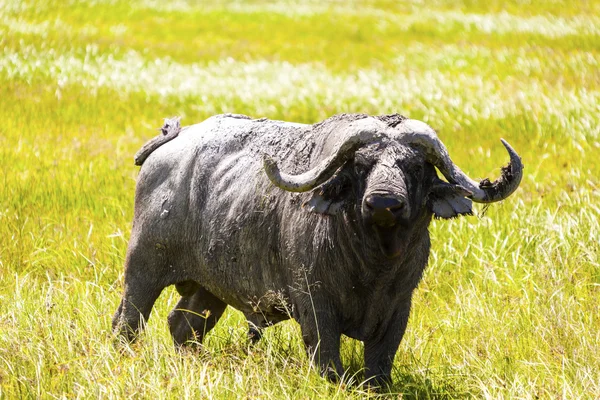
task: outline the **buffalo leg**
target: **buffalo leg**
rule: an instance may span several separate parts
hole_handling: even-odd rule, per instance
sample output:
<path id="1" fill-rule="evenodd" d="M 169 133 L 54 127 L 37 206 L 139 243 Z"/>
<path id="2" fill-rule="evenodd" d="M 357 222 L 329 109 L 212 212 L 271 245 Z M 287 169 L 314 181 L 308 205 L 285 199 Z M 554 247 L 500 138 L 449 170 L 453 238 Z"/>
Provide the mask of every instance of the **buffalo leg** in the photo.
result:
<path id="1" fill-rule="evenodd" d="M 394 358 L 406 329 L 410 311 L 411 304 L 410 299 L 397 312 L 386 332 L 381 336 L 376 339 L 365 340 L 365 378 L 367 385 L 382 388 L 391 384 L 391 372 Z"/>
<path id="2" fill-rule="evenodd" d="M 250 313 L 246 313 L 245 316 L 247 320 L 248 324 L 248 331 L 247 335 L 251 343 L 255 344 L 262 339 L 263 332 L 265 327 L 270 325 L 261 314 Z"/>
<path id="3" fill-rule="evenodd" d="M 137 252 L 131 248 L 128 254 L 125 272 L 125 287 L 123 296 L 119 306 L 113 317 L 112 324 L 113 332 L 118 333 L 120 337 L 130 342 L 134 341 L 139 333 L 143 330 L 148 319 L 153 305 L 165 286 L 146 272 L 153 269 L 151 266 L 152 261 L 146 260 L 142 252 Z"/>
<path id="4" fill-rule="evenodd" d="M 321 297 L 312 293 L 312 299 L 306 299 L 299 304 L 298 309 L 298 320 L 300 324 L 303 338 L 309 358 L 313 360 L 318 367 L 321 374 L 332 381 L 336 381 L 342 376 L 344 372 L 340 357 L 340 345 L 341 333 L 337 319 L 337 314 L 334 309 L 327 300 L 318 298 Z"/>
<path id="5" fill-rule="evenodd" d="M 247 335 L 252 344 L 255 344 L 262 339 L 265 328 L 272 326 L 280 322 L 291 318 L 291 314 L 287 312 L 289 306 L 287 304 L 279 308 L 271 309 L 269 314 L 267 315 L 261 311 L 249 312 L 244 313 L 248 323 L 248 331 Z"/>
<path id="6" fill-rule="evenodd" d="M 248 327 L 248 331 L 247 335 L 251 342 L 251 343 L 255 344 L 259 342 L 261 340 L 263 333 L 264 328 L 262 327 L 257 326 L 249 322 Z"/>
<path id="7" fill-rule="evenodd" d="M 198 285 L 198 289 L 193 294 L 182 297 L 176 306 L 170 313 L 168 317 L 169 328 L 174 342 L 176 346 L 191 345 L 201 343 L 206 334 L 214 327 L 226 308 L 226 304 L 202 287 Z"/>
<path id="8" fill-rule="evenodd" d="M 162 289 L 157 287 L 150 287 L 146 289 L 139 289 L 137 281 L 135 287 L 126 284 L 125 292 L 118 308 L 113 317 L 112 323 L 113 331 L 121 337 L 129 342 L 133 342 L 144 328 L 147 321 L 150 315 L 151 310 Z"/>

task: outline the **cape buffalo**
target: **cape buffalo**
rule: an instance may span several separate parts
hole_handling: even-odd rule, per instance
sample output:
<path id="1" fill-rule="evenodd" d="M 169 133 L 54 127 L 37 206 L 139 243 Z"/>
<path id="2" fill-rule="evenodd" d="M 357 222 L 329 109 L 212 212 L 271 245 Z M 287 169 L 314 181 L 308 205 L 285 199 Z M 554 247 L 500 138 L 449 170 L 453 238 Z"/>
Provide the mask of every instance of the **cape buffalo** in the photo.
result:
<path id="1" fill-rule="evenodd" d="M 123 297 L 113 320 L 113 330 L 128 340 L 133 340 L 148 318 L 155 301 L 165 287 L 175 284 L 182 297 L 167 319 L 175 345 L 201 342 L 229 305 L 243 312 L 259 335 L 260 328 L 292 317 L 299 322 L 305 346 L 322 373 L 333 379 L 344 373 L 340 357 L 340 338 L 342 334 L 364 342 L 365 378 L 379 385 L 390 381 L 392 363 L 408 321 L 413 291 L 420 280 L 430 252 L 429 225 L 433 217 L 448 219 L 472 213 L 472 202 L 489 203 L 506 199 L 520 184 L 523 167 L 519 155 L 502 139 L 511 159 L 498 180 L 473 181 L 455 164 L 432 128 L 425 123 L 398 115 L 370 116 L 359 114 L 340 114 L 312 126 L 229 114 L 214 116 L 197 125 L 180 128 L 178 119 L 167 120 L 161 135 L 147 143 L 136 156 L 136 164 L 141 166 L 136 188 L 134 221 L 126 259 Z"/>

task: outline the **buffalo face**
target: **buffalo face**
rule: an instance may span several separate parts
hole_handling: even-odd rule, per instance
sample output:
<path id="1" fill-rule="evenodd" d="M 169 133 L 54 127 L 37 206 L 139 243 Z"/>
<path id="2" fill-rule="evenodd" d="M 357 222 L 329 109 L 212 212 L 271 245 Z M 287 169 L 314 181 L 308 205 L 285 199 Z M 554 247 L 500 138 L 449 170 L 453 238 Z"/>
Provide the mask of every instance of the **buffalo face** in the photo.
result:
<path id="1" fill-rule="evenodd" d="M 365 227 L 372 230 L 377 238 L 382 251 L 389 258 L 397 257 L 404 252 L 414 229 L 422 226 L 417 222 L 421 220 L 428 223 L 432 214 L 439 218 L 451 218 L 472 212 L 471 201 L 467 197 L 471 193 L 458 185 L 450 184 L 439 179 L 433 165 L 429 163 L 419 149 L 391 141 L 387 146 L 378 149 L 368 148 L 357 152 L 354 160 L 357 181 L 365 181 L 364 189 L 360 197 L 360 211 Z"/>
<path id="2" fill-rule="evenodd" d="M 374 149 L 368 148 L 356 153 L 354 161 L 358 179 L 364 182 L 364 191 L 360 195 L 360 212 L 362 220 L 367 230 L 372 230 L 384 255 L 390 258 L 396 257 L 404 252 L 407 242 L 406 238 L 414 226 L 414 222 L 422 215 L 424 203 L 423 201 L 434 173 L 433 168 L 426 168 L 426 161 L 417 151 L 394 142 L 390 143 L 382 149 Z M 365 168 L 370 165 L 370 169 Z"/>
<path id="3" fill-rule="evenodd" d="M 265 172 L 272 183 L 279 188 L 293 192 L 314 192 L 305 205 L 308 211 L 335 216 L 344 210 L 361 220 L 365 228 L 376 236 L 382 251 L 388 257 L 393 258 L 401 254 L 410 243 L 411 233 L 416 229 L 426 228 L 431 216 L 446 219 L 472 213 L 472 202 L 489 203 L 503 200 L 516 190 L 521 180 L 523 167 L 519 156 L 507 142 L 501 140 L 510 155 L 510 163 L 502 169 L 502 176 L 493 183 L 487 179 L 477 182 L 468 177 L 450 158 L 447 150 L 434 131 L 426 124 L 417 120 L 404 119 L 398 124 L 388 125 L 374 118 L 365 118 L 349 123 L 345 130 L 345 138 L 324 158 L 312 169 L 299 175 L 289 175 L 280 171 L 275 161 L 268 157 L 264 159 Z M 436 167 L 447 180 L 443 181 L 437 176 Z"/>

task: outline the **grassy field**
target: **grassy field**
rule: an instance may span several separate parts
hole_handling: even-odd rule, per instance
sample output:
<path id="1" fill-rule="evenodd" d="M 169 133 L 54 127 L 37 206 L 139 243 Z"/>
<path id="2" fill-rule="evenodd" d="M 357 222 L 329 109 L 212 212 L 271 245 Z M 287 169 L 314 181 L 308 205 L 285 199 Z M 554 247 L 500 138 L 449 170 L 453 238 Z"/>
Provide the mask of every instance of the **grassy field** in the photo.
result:
<path id="1" fill-rule="evenodd" d="M 166 290 L 158 301 L 147 330 L 139 342 L 121 352 L 114 346 L 109 324 L 122 292 L 124 255 L 130 231 L 136 174 L 132 156 L 168 116 L 181 115 L 185 125 L 198 122 L 213 114 L 227 112 L 312 123 L 339 112 L 398 113 L 426 121 L 436 128 L 456 162 L 471 176 L 496 177 L 507 158 L 498 138 L 505 137 L 522 155 L 526 168 L 521 188 L 511 198 L 473 217 L 432 223 L 432 259 L 416 295 L 409 326 L 394 363 L 392 395 L 407 398 L 600 398 L 600 1 L 451 0 L 378 2 L 268 1 L 205 2 L 201 0 L 0 0 L 0 398 L 357 398 L 378 396 L 361 389 L 362 346 L 353 340 L 343 339 L 343 361 L 349 368 L 348 379 L 336 386 L 318 377 L 305 356 L 297 323 L 290 321 L 271 328 L 258 346 L 248 346 L 242 315 L 231 308 L 210 335 L 201 354 L 176 354 L 167 330 L 166 316 L 179 297 L 173 289 Z"/>

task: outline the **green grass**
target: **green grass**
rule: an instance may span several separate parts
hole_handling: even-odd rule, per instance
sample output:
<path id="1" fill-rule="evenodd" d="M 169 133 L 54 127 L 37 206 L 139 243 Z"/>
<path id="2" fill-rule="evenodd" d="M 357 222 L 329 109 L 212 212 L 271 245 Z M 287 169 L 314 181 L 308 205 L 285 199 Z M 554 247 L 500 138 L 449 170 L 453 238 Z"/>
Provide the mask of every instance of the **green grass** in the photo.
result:
<path id="1" fill-rule="evenodd" d="M 147 330 L 138 343 L 121 351 L 114 346 L 109 322 L 121 296 L 124 258 L 133 212 L 133 195 L 137 170 L 132 161 L 133 153 L 161 126 L 162 118 L 179 114 L 188 125 L 217 113 L 231 112 L 311 123 L 339 112 L 400 113 L 426 121 L 437 129 L 455 161 L 472 176 L 496 176 L 506 157 L 498 138 L 505 137 L 522 155 L 526 168 L 521 188 L 512 197 L 475 217 L 433 222 L 431 263 L 417 292 L 407 333 L 396 356 L 391 392 L 409 398 L 600 398 L 600 67 L 600 1 L 573 2 L 518 1 L 284 2 L 248 1 L 224 2 L 135 0 L 43 1 L 0 0 L 0 398 L 108 397 L 113 398 L 360 398 L 377 396 L 361 390 L 362 345 L 344 338 L 342 351 L 349 378 L 338 386 L 321 379 L 304 356 L 298 325 L 290 320 L 270 329 L 258 346 L 248 346 L 242 315 L 230 309 L 209 336 L 201 354 L 176 354 L 167 330 L 166 316 L 179 297 L 173 289 L 166 290 L 158 301 Z"/>

